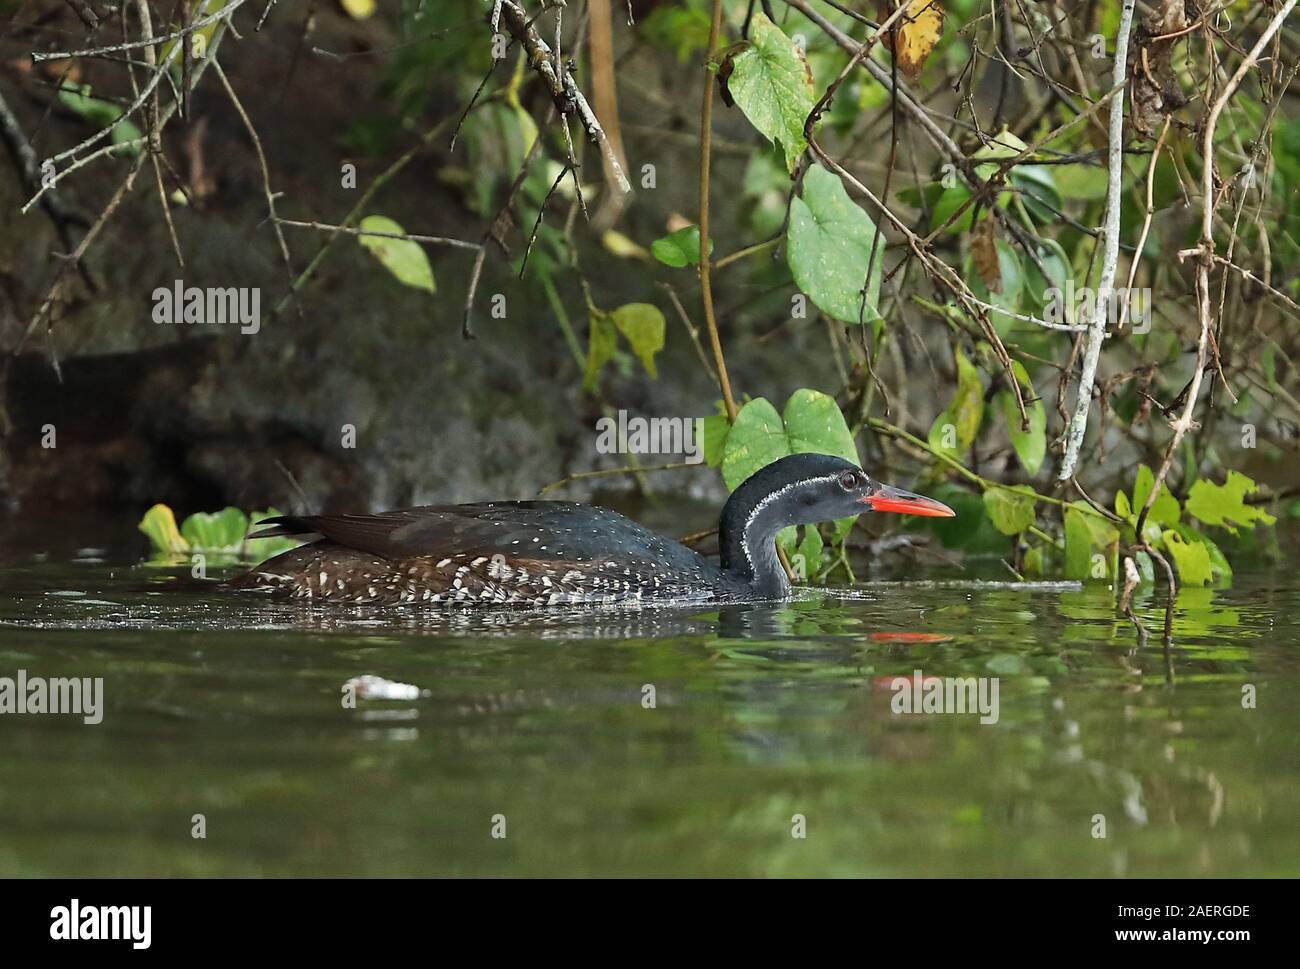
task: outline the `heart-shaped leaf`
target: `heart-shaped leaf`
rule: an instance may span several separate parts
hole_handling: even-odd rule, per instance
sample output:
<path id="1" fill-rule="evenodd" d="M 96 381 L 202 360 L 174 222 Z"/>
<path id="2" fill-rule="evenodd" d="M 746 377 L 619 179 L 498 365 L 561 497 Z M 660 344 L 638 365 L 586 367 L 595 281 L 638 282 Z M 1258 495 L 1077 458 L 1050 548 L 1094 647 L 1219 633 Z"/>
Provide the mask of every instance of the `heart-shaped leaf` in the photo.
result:
<path id="1" fill-rule="evenodd" d="M 802 50 L 761 12 L 752 19 L 749 45 L 732 60 L 730 73 L 726 81 L 728 93 L 756 129 L 770 140 L 779 142 L 785 154 L 787 169 L 792 172 L 805 148 L 804 124 L 814 105 L 813 79 Z"/>
<path id="2" fill-rule="evenodd" d="M 802 198 L 792 199 L 788 238 L 787 259 L 796 282 L 802 291 L 826 314 L 845 323 L 874 322 L 881 319 L 878 309 L 882 258 L 886 240 L 882 234 L 878 239 L 875 225 L 865 211 L 850 199 L 839 177 L 820 166 L 812 166 L 805 175 Z M 864 305 L 862 292 L 865 283 L 867 291 Z M 870 259 L 875 246 L 875 260 Z"/>

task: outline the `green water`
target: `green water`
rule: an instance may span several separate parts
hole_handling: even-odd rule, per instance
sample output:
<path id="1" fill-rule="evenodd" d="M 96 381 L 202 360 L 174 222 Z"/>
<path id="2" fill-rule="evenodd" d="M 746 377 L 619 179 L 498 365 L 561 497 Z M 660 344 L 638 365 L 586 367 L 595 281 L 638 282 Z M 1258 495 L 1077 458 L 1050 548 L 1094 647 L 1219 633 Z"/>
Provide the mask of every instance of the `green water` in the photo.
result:
<path id="1" fill-rule="evenodd" d="M 86 726 L 78 716 L 0 715 L 0 875 L 650 874 L 773 875 L 1300 875 L 1300 578 L 1287 567 L 1239 572 L 1232 588 L 1181 593 L 1169 647 L 1161 641 L 1163 595 L 1138 599 L 1152 636 L 1143 647 L 1107 590 L 863 587 L 838 596 L 817 592 L 791 604 L 712 611 L 446 617 L 318 610 L 229 595 L 174 571 L 109 561 L 92 550 L 47 561 L 11 557 L 0 565 L 0 675 L 103 677 L 103 723 Z M 918 669 L 928 676 L 998 676 L 999 722 L 984 726 L 976 714 L 895 715 L 889 681 Z M 341 702 L 344 682 L 369 673 L 428 691 L 417 700 Z M 206 838 L 191 837 L 195 814 L 204 815 Z M 1243 708 L 1243 685 L 1255 687 L 1256 707 Z M 505 838 L 493 837 L 494 816 L 504 816 Z"/>

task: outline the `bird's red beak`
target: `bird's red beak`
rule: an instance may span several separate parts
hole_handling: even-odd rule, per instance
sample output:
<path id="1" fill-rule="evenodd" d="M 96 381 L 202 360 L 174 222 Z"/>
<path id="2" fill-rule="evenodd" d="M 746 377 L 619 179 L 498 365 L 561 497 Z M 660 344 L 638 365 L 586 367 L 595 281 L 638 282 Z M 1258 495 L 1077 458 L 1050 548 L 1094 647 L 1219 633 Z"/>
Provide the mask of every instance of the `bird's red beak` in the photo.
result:
<path id="1" fill-rule="evenodd" d="M 899 513 L 925 517 L 955 517 L 955 512 L 941 502 L 885 485 L 860 500 L 874 511 Z"/>

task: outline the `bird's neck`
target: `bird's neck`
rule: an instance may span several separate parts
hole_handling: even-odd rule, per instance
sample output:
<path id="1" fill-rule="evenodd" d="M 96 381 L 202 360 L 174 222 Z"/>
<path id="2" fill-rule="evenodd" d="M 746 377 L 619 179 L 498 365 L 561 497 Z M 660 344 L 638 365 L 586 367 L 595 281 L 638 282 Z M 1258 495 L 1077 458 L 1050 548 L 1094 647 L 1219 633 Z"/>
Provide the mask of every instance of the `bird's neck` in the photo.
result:
<path id="1" fill-rule="evenodd" d="M 755 595 L 765 598 L 782 598 L 788 595 L 790 588 L 786 573 L 777 555 L 775 544 L 776 535 L 786 523 L 782 508 L 782 490 L 772 491 L 762 488 L 747 487 L 752 481 L 735 490 L 724 506 L 719 525 L 720 561 L 722 570 L 750 587 Z"/>

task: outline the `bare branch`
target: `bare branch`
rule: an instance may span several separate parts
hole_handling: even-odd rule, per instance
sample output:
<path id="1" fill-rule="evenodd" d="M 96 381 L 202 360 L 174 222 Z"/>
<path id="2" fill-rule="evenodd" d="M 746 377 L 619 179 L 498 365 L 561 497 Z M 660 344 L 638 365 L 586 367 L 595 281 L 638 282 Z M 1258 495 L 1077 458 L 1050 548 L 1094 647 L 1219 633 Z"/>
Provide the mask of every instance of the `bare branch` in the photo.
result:
<path id="1" fill-rule="evenodd" d="M 1123 170 L 1124 97 L 1117 97 L 1111 100 L 1108 141 L 1108 179 L 1103 262 L 1095 302 L 1085 312 L 1088 328 L 1074 414 L 1067 429 L 1065 450 L 1057 478 L 1064 482 L 1073 477 L 1087 427 L 1097 366 L 1105 336 L 1107 309 L 1111 300 L 1118 263 Z M 1129 40 L 1136 0 L 1123 0 L 1116 40 L 1115 59 L 1112 81 L 1115 86 L 1126 84 Z"/>

